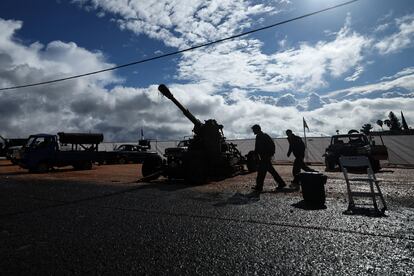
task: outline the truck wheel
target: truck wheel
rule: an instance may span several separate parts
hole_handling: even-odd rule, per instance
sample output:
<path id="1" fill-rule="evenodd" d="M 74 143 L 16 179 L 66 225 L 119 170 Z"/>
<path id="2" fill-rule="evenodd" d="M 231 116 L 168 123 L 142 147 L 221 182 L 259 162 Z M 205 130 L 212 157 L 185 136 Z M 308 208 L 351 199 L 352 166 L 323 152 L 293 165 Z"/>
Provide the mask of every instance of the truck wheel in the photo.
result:
<path id="1" fill-rule="evenodd" d="M 257 171 L 258 166 L 258 162 L 259 160 L 257 154 L 253 151 L 251 151 L 247 154 L 246 159 L 247 159 L 246 162 L 247 168 L 249 172 L 253 172 Z"/>
<path id="2" fill-rule="evenodd" d="M 50 167 L 48 163 L 46 162 L 43 162 L 39 163 L 36 167 L 34 171 L 37 173 L 45 173 L 49 171 Z"/>
<path id="3" fill-rule="evenodd" d="M 144 160 L 142 167 L 142 173 L 143 177 L 146 177 L 156 172 L 161 170 L 162 160 L 162 158 L 158 155 L 153 155 L 155 156 L 150 156 Z"/>
<path id="4" fill-rule="evenodd" d="M 81 162 L 73 164 L 72 165 L 75 170 L 88 170 L 92 169 L 92 163 L 89 161 L 84 161 L 86 162 Z"/>
<path id="5" fill-rule="evenodd" d="M 92 168 L 92 162 L 90 161 L 85 161 L 82 166 L 82 169 L 85 170 L 91 170 Z"/>

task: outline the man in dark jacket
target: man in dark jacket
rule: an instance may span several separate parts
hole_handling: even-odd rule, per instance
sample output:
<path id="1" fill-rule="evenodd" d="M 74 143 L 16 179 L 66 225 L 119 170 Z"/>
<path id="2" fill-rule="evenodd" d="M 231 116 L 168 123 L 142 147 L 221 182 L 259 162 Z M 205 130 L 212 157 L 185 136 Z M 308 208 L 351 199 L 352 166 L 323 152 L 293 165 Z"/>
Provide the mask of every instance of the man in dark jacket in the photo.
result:
<path id="1" fill-rule="evenodd" d="M 289 144 L 289 149 L 287 154 L 288 158 L 292 152 L 295 157 L 294 164 L 293 162 L 292 174 L 294 178 L 294 179 L 291 184 L 298 185 L 297 181 L 296 176 L 300 173 L 301 169 L 308 172 L 312 172 L 316 171 L 312 169 L 307 166 L 304 161 L 305 153 L 305 145 L 301 138 L 298 136 L 294 135 L 290 129 L 289 128 L 286 132 L 287 137 Z"/>
<path id="2" fill-rule="evenodd" d="M 275 145 L 271 137 L 265 133 L 262 132 L 260 126 L 256 124 L 256 125 L 252 126 L 252 130 L 256 136 L 255 147 L 255 152 L 259 157 L 258 174 L 257 172 L 256 186 L 251 189 L 261 192 L 263 188 L 264 181 L 267 171 L 272 175 L 274 179 L 278 184 L 277 189 L 281 189 L 286 186 L 284 181 L 276 171 L 271 163 L 271 159 L 275 152 Z"/>

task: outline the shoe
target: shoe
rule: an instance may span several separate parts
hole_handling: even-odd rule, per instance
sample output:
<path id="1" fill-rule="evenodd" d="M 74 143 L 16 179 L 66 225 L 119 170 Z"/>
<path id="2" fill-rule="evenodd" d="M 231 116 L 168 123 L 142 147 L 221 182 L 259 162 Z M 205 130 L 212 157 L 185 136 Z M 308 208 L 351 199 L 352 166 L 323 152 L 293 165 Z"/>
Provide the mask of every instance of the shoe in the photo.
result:
<path id="1" fill-rule="evenodd" d="M 256 188 L 258 187 L 254 186 L 250 188 L 253 189 L 251 190 L 258 192 L 262 192 L 262 189 L 260 188 Z"/>
<path id="2" fill-rule="evenodd" d="M 297 191 L 301 190 L 300 189 L 300 185 L 298 184 L 293 184 L 293 182 L 290 186 L 291 189 Z"/>
<path id="3" fill-rule="evenodd" d="M 290 186 L 290 188 L 294 190 L 298 190 L 300 189 L 300 185 L 299 182 L 295 181 L 291 181 Z"/>
<path id="4" fill-rule="evenodd" d="M 276 188 L 276 190 L 282 190 L 285 186 L 286 188 L 286 184 L 284 183 L 279 184 Z"/>

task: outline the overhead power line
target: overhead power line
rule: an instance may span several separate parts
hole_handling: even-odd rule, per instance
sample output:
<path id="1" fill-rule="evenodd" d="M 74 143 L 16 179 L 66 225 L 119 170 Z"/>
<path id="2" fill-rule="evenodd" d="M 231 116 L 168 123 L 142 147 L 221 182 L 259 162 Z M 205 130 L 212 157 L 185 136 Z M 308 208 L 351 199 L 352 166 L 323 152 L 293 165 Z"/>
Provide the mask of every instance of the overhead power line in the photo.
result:
<path id="1" fill-rule="evenodd" d="M 358 1 L 360 0 L 354 0 L 346 2 L 326 8 L 297 17 L 282 21 L 269 25 L 259 28 L 248 31 L 235 35 L 213 41 L 198 45 L 188 48 L 144 59 L 108 68 L 90 72 L 57 79 L 46 81 L 34 83 L 15 86 L 0 88 L 0 92 L 1 91 L 24 88 L 54 83 L 84 77 L 114 70 L 159 59 L 186 52 L 230 40 L 250 34 L 268 29 L 291 22 L 315 15 L 323 12 L 341 7 Z"/>

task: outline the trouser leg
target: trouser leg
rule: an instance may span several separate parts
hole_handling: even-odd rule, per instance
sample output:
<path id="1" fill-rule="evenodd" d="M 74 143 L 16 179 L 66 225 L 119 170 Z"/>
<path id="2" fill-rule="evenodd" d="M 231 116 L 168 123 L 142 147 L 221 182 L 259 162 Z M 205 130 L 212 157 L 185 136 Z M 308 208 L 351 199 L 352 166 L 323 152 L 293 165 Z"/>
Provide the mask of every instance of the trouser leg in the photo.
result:
<path id="1" fill-rule="evenodd" d="M 302 169 L 307 172 L 311 172 L 314 171 L 314 170 L 307 166 L 305 162 L 304 161 L 304 157 L 298 157 L 296 158 L 298 161 L 299 170 Z"/>
<path id="2" fill-rule="evenodd" d="M 301 163 L 300 158 L 295 158 L 293 165 L 292 172 L 293 177 L 295 178 L 297 174 L 299 174 L 301 170 Z"/>
<path id="3" fill-rule="evenodd" d="M 259 162 L 257 174 L 256 183 L 256 188 L 261 190 L 263 187 L 265 177 L 267 170 L 266 165 L 261 159 Z"/>
<path id="4" fill-rule="evenodd" d="M 284 186 L 285 184 L 284 180 L 281 177 L 277 172 L 271 163 L 270 159 L 267 165 L 268 169 L 268 171 L 273 177 L 276 182 L 280 186 Z"/>

